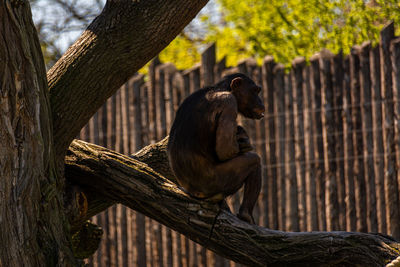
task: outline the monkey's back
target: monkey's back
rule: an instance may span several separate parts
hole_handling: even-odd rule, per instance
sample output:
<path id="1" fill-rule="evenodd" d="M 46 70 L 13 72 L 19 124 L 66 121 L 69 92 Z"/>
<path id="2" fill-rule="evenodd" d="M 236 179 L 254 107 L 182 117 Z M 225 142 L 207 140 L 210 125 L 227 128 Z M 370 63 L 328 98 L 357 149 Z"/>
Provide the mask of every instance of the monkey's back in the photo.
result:
<path id="1" fill-rule="evenodd" d="M 199 90 L 187 97 L 180 106 L 178 110 L 170 132 L 168 147 L 168 153 L 170 164 L 178 180 L 183 187 L 189 190 L 193 185 L 199 187 L 205 180 L 214 178 L 213 168 L 218 160 L 215 149 L 215 140 L 218 117 L 223 107 L 216 102 L 212 100 L 215 92 L 213 87 Z"/>

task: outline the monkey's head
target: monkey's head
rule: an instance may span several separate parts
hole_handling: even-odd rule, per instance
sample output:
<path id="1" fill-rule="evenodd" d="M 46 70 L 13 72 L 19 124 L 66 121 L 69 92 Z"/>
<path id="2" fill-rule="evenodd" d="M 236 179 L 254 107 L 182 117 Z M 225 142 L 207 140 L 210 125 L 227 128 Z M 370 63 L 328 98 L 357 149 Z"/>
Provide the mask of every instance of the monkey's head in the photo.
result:
<path id="1" fill-rule="evenodd" d="M 243 115 L 248 118 L 255 119 L 260 119 L 264 117 L 265 108 L 259 94 L 261 91 L 261 87 L 255 84 L 254 81 L 245 75 L 240 73 L 236 73 L 225 77 L 223 81 L 235 97 L 237 101 L 238 107 L 238 111 Z"/>

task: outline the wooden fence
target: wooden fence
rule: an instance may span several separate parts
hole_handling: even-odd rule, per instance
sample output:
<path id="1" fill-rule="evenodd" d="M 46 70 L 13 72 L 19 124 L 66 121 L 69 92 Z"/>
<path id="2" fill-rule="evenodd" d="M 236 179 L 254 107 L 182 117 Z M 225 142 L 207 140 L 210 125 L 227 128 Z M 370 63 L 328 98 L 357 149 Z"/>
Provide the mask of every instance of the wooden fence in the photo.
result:
<path id="1" fill-rule="evenodd" d="M 94 116 L 80 134 L 80 138 L 126 154 L 131 154 L 148 144 L 156 142 L 167 135 L 178 106 L 187 95 L 206 85 L 212 84 L 226 74 L 236 72 L 246 73 L 263 87 L 262 95 L 267 111 L 264 120 L 254 121 L 240 118 L 240 122 L 247 130 L 258 154 L 262 157 L 263 175 L 263 185 L 254 217 L 260 226 L 287 231 L 333 231 L 337 230 L 386 233 L 400 239 L 400 168 L 400 38 L 394 37 L 394 27 L 392 23 L 381 31 L 380 45 L 373 47 L 368 43 L 354 47 L 349 56 L 335 55 L 325 50 L 312 57 L 307 64 L 302 58 L 295 59 L 289 72 L 270 57 L 266 57 L 260 67 L 251 59 L 243 61 L 236 67 L 227 69 L 223 61 L 215 63 L 215 46 L 211 46 L 202 54 L 202 63 L 188 70 L 178 71 L 172 64 L 161 64 L 156 59 L 149 67 L 148 81 L 141 75 L 137 75 L 124 85 Z M 88 262 L 93 266 L 239 266 L 234 263 L 220 257 L 175 232 L 140 214 L 120 205 L 115 205 L 92 220 L 103 227 L 105 232 L 99 250 Z M 233 196 L 229 202 L 237 212 L 239 196 Z"/>

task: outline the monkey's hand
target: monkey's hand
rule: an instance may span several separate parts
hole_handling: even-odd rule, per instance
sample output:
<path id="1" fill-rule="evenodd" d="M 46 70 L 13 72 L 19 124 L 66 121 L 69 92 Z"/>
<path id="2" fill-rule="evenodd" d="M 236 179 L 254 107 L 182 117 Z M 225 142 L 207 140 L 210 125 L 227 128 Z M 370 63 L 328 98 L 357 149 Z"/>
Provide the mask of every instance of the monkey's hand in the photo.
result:
<path id="1" fill-rule="evenodd" d="M 236 137 L 237 135 L 237 140 L 239 147 L 240 153 L 244 153 L 253 150 L 253 148 L 250 142 L 250 139 L 247 133 L 243 127 L 239 126 L 237 126 L 237 130 Z"/>

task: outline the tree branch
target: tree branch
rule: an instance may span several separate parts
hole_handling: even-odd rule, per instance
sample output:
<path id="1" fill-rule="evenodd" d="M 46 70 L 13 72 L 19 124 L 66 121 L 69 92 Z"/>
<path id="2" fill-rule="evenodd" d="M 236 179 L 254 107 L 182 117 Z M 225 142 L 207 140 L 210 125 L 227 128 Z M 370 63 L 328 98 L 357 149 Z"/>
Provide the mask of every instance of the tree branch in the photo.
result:
<path id="1" fill-rule="evenodd" d="M 382 266 L 400 255 L 400 244 L 389 237 L 375 234 L 340 232 L 321 232 L 301 233 L 276 231 L 245 223 L 229 212 L 219 209 L 218 205 L 205 201 L 201 201 L 191 198 L 176 185 L 159 173 L 169 176 L 173 173 L 167 167 L 165 150 L 166 138 L 159 143 L 144 149 L 131 158 L 92 144 L 76 140 L 71 145 L 66 157 L 66 175 L 69 180 L 85 188 L 101 194 L 112 201 L 119 202 L 150 217 L 171 228 L 187 236 L 191 239 L 223 256 L 243 264 L 253 266 L 318 266 Z M 156 172 L 160 166 L 160 172 Z"/>
<path id="2" fill-rule="evenodd" d="M 98 16 L 47 74 L 49 86 L 54 129 L 54 135 L 56 154 L 62 157 L 70 143 L 100 106 L 125 82 L 139 69 L 156 55 L 173 40 L 178 33 L 187 25 L 207 2 L 207 0 L 194 1 L 178 0 L 166 0 L 138 1 L 124 0 L 114 1 L 109 0 L 102 13 Z"/>

